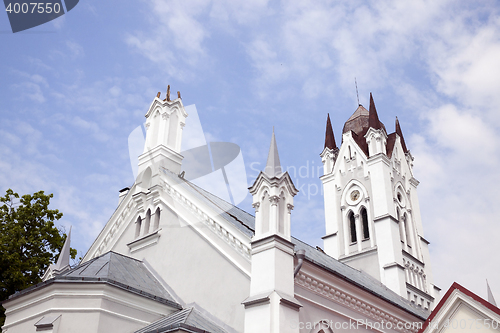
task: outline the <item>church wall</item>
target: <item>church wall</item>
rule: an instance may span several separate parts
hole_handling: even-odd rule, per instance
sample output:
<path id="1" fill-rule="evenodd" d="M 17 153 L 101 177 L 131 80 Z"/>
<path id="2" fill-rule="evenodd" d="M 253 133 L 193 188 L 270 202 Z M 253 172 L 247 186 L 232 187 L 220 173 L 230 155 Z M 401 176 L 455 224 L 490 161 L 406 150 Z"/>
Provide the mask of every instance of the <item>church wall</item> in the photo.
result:
<path id="1" fill-rule="evenodd" d="M 154 271 L 175 293 L 179 298 L 178 302 L 188 304 L 195 302 L 210 313 L 238 331 L 243 332 L 244 309 L 241 302 L 248 297 L 250 282 L 249 273 L 250 265 L 249 261 L 227 244 L 201 221 L 200 221 L 182 206 L 175 203 L 169 195 L 162 193 L 161 200 L 146 200 L 141 215 L 150 208 L 153 213 L 160 206 L 159 238 L 156 243 L 131 251 L 130 243 L 135 239 L 135 216 L 119 237 L 111 250 L 145 261 L 151 266 Z M 236 264 L 232 260 L 233 256 L 241 262 Z M 246 264 L 242 269 L 241 263 Z M 151 222 L 151 231 L 154 223 Z"/>
<path id="2" fill-rule="evenodd" d="M 415 332 L 422 326 L 422 320 L 366 291 L 309 263 L 305 263 L 295 281 L 295 295 L 303 306 L 300 311 L 301 333 L 320 332 L 320 326 L 324 332 L 395 332 L 399 330 L 381 329 L 381 322 L 391 321 L 393 325 L 409 323 L 416 327 L 408 332 Z M 319 325 L 320 321 L 324 321 L 324 325 Z"/>
<path id="3" fill-rule="evenodd" d="M 380 280 L 380 272 L 378 256 L 376 251 L 370 251 L 360 256 L 356 256 L 342 260 L 341 262 L 348 264 L 348 265 L 357 269 L 363 271 Z"/>
<path id="4" fill-rule="evenodd" d="M 243 331 L 244 310 L 241 302 L 248 297 L 250 281 L 249 277 L 245 275 L 204 239 L 191 226 L 171 226 L 163 230 L 158 245 L 140 250 L 133 254 L 136 257 L 145 257 L 152 267 L 186 304 L 194 302 L 238 331 Z"/>
<path id="5" fill-rule="evenodd" d="M 102 283 L 83 283 L 72 282 L 68 283 L 55 283 L 17 298 L 5 304 L 7 318 L 3 329 L 10 333 L 36 332 L 35 324 L 45 316 L 61 316 L 57 322 L 58 332 L 67 332 L 82 333 L 93 332 L 98 333 L 121 332 L 128 332 L 137 330 L 173 311 L 173 309 L 156 301 L 139 296 Z"/>

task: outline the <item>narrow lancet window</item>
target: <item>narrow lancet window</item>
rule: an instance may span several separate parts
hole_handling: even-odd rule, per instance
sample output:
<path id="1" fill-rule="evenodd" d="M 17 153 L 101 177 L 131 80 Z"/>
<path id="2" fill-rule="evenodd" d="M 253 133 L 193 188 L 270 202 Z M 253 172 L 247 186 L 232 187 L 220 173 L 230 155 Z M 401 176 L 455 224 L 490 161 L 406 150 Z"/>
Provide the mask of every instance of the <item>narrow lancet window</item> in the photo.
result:
<path id="1" fill-rule="evenodd" d="M 355 243 L 357 242 L 356 227 L 355 218 L 353 213 L 352 210 L 349 214 L 349 218 L 350 234 L 351 243 Z"/>
<path id="2" fill-rule="evenodd" d="M 142 221 L 141 222 L 141 217 L 139 216 L 136 222 L 136 229 L 135 236 L 136 238 L 140 236 L 141 227 Z"/>
<path id="3" fill-rule="evenodd" d="M 149 233 L 150 225 L 151 216 L 151 212 L 148 208 L 148 210 L 146 214 L 144 229 L 144 234 L 148 234 Z"/>
<path id="4" fill-rule="evenodd" d="M 369 234 L 369 228 L 367 212 L 365 208 L 363 207 L 361 210 L 361 214 L 363 230 L 363 239 L 369 239 L 370 235 Z"/>
<path id="5" fill-rule="evenodd" d="M 159 206 L 156 210 L 154 216 L 155 214 L 154 223 L 154 230 L 157 230 L 159 228 L 160 220 L 160 210 Z"/>
<path id="6" fill-rule="evenodd" d="M 411 242 L 410 227 L 408 219 L 406 214 L 404 214 L 403 217 L 404 225 L 405 229 L 406 241 L 408 247 L 411 247 Z"/>

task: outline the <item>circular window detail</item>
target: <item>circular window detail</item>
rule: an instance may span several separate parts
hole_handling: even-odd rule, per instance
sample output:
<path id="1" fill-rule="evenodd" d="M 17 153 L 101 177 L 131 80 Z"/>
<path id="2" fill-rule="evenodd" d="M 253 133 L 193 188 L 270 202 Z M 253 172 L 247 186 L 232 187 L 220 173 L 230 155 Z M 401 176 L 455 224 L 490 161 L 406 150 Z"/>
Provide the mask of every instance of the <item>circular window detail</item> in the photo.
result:
<path id="1" fill-rule="evenodd" d="M 358 188 L 354 188 L 353 191 L 352 189 L 348 195 L 347 200 L 348 204 L 352 205 L 356 205 L 361 199 L 362 198 L 362 194 L 360 190 Z"/>
<path id="2" fill-rule="evenodd" d="M 360 196 L 360 192 L 357 190 L 355 190 L 351 192 L 350 196 L 352 201 L 357 201 Z"/>

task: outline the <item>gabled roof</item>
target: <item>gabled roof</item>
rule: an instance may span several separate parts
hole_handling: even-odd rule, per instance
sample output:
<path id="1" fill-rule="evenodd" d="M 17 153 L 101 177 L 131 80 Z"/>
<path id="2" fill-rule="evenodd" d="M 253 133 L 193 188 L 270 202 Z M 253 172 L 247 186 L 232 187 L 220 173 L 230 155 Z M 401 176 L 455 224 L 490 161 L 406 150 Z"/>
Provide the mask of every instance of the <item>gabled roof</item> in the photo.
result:
<path id="1" fill-rule="evenodd" d="M 443 296 L 438 304 L 424 323 L 422 328 L 420 329 L 418 333 L 424 332 L 429 325 L 435 318 L 453 293 L 456 290 L 469 297 L 476 301 L 496 314 L 500 316 L 500 309 L 469 290 L 466 288 L 455 282 L 454 282 L 448 290 L 444 296 Z"/>
<path id="2" fill-rule="evenodd" d="M 25 294 L 45 287 L 54 283 L 103 283 L 149 298 L 176 308 L 180 309 L 181 307 L 146 267 L 143 262 L 114 252 L 108 252 L 98 257 L 94 258 L 79 265 L 64 273 L 57 275 L 53 278 L 21 291 L 9 297 L 9 300 Z"/>
<path id="3" fill-rule="evenodd" d="M 223 329 L 205 316 L 197 310 L 191 307 L 192 308 L 187 308 L 171 314 L 135 332 L 136 333 L 161 333 L 182 331 L 204 333 L 227 333 L 227 331 Z"/>
<path id="4" fill-rule="evenodd" d="M 295 251 L 302 249 L 305 250 L 306 260 L 342 278 L 402 309 L 424 320 L 427 318 L 430 312 L 414 305 L 389 289 L 379 281 L 366 273 L 340 262 L 315 248 L 292 236 L 292 241 L 295 245 Z M 168 176 L 177 178 L 178 184 L 187 190 L 194 196 L 200 199 L 215 210 L 220 212 L 220 216 L 250 237 L 254 236 L 255 224 L 255 217 L 239 208 L 223 200 L 165 169 L 164 170 Z"/>

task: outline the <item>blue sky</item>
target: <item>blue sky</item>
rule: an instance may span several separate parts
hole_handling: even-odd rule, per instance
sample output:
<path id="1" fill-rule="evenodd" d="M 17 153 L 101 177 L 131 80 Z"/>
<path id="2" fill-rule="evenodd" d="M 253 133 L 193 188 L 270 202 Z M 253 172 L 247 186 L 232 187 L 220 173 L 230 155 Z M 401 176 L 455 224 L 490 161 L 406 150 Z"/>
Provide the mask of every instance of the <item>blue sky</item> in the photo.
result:
<path id="1" fill-rule="evenodd" d="M 273 125 L 283 167 L 320 166 L 327 112 L 331 116 L 338 145 L 343 125 L 357 107 L 354 77 L 358 82 L 360 103 L 367 106 L 370 91 L 374 96 L 379 116 L 391 133 L 397 115 L 408 146 L 415 158 L 415 177 L 420 181 L 419 198 L 426 239 L 430 240 L 435 283 L 446 290 L 454 280 L 486 298 L 485 278 L 500 302 L 500 265 L 496 256 L 500 249 L 500 207 L 498 203 L 500 180 L 500 7 L 497 1 L 482 1 L 480 5 L 467 1 L 353 1 L 283 2 L 263 0 L 248 2 L 196 0 L 172 1 L 106 1 L 82 0 L 71 12 L 47 24 L 12 35 L 6 13 L 0 16 L 0 191 L 10 188 L 21 194 L 41 190 L 54 194 L 53 206 L 65 213 L 60 225 L 73 227 L 73 244 L 83 255 L 117 206 L 118 190 L 133 183 L 127 144 L 128 135 L 144 121 L 144 115 L 158 90 L 164 95 L 168 84 L 182 95 L 184 105 L 195 104 L 208 141 L 234 142 L 241 147 L 250 185 L 256 175 L 251 163 L 265 163 Z M 323 198 L 313 190 L 321 184 L 311 173 L 293 178 L 301 191 L 296 198 L 292 219 L 292 234 L 314 245 L 322 245 L 320 237 L 324 235 Z M 250 195 L 241 206 L 251 212 Z"/>

